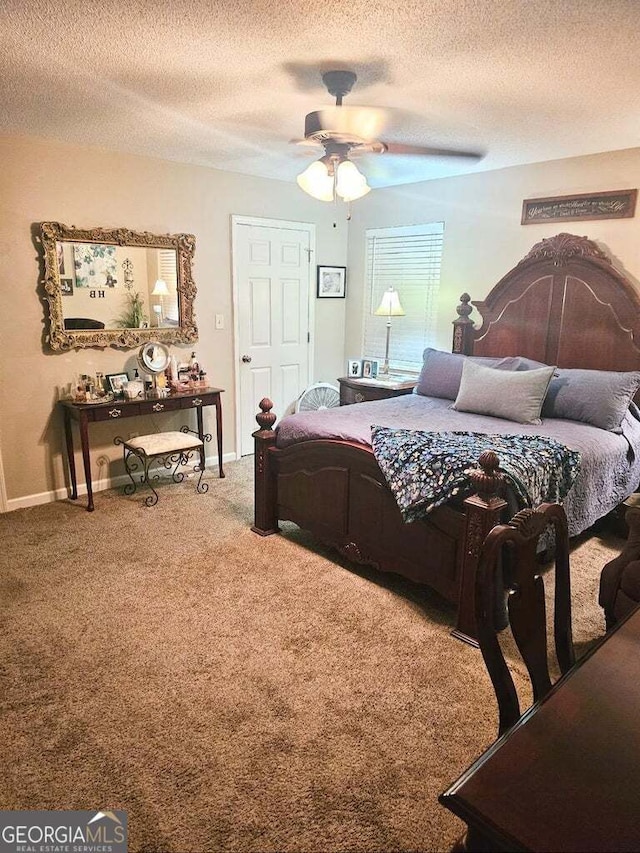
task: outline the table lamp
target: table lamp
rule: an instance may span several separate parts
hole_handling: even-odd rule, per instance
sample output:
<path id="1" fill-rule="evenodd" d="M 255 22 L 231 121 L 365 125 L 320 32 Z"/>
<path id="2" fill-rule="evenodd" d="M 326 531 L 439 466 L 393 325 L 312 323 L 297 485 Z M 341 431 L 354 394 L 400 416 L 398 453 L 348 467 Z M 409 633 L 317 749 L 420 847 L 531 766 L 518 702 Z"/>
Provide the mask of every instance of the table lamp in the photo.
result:
<path id="1" fill-rule="evenodd" d="M 154 312 L 158 314 L 158 325 L 161 325 L 164 319 L 163 302 L 163 297 L 170 295 L 166 281 L 160 278 L 156 280 L 151 296 L 159 297 L 159 304 L 154 306 Z"/>
<path id="2" fill-rule="evenodd" d="M 380 305 L 373 314 L 387 317 L 386 332 L 386 346 L 384 362 L 382 368 L 378 371 L 378 376 L 388 377 L 389 373 L 389 354 L 391 319 L 392 316 L 404 316 L 405 313 L 400 302 L 398 292 L 392 286 L 384 292 Z"/>

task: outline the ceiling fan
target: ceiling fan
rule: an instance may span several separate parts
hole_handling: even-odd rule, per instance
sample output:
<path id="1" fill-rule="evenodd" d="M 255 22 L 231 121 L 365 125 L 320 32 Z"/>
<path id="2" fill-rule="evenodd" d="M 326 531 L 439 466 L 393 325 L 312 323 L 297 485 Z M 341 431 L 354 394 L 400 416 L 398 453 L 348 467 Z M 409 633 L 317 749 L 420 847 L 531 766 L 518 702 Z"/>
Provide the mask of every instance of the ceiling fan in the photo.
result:
<path id="1" fill-rule="evenodd" d="M 377 138 L 384 125 L 385 115 L 383 110 L 371 107 L 356 107 L 342 106 L 343 97 L 350 92 L 357 79 L 356 74 L 345 69 L 325 72 L 321 77 L 329 93 L 336 98 L 336 106 L 308 113 L 305 119 L 305 134 L 303 139 L 291 140 L 296 144 L 324 148 L 324 156 L 309 166 L 297 179 L 299 186 L 306 192 L 319 200 L 332 201 L 339 197 L 348 202 L 360 198 L 370 191 L 366 178 L 350 159 L 350 155 L 363 153 L 461 157 L 478 159 L 484 155 L 476 152 L 385 142 Z"/>

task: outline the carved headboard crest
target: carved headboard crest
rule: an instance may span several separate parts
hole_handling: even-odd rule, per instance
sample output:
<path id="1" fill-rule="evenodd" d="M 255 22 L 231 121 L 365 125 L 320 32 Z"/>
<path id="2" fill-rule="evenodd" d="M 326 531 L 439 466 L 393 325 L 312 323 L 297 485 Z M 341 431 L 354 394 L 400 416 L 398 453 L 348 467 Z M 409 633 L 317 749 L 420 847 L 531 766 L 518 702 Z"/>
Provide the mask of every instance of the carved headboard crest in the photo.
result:
<path id="1" fill-rule="evenodd" d="M 544 238 L 534 246 L 520 263 L 524 263 L 533 260 L 539 260 L 548 259 L 552 260 L 555 266 L 564 266 L 571 257 L 578 256 L 601 260 L 611 264 L 611 259 L 591 240 L 585 236 L 581 237 L 567 233 L 561 233 L 549 238 Z"/>

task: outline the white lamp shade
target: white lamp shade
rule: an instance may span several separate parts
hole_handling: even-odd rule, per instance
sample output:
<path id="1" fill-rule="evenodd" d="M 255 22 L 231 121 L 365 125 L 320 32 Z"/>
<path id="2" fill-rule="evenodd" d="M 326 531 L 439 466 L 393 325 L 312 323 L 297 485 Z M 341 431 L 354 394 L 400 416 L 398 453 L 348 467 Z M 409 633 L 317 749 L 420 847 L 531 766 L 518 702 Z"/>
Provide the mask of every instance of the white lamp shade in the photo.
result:
<path id="1" fill-rule="evenodd" d="M 308 168 L 297 177 L 297 183 L 303 190 L 314 198 L 323 201 L 333 201 L 334 197 L 333 185 L 334 181 L 333 176 L 329 174 L 326 164 L 322 160 L 318 160 L 310 165 Z"/>
<path id="2" fill-rule="evenodd" d="M 157 279 L 155 283 L 151 296 L 164 296 L 169 295 L 168 287 L 166 281 L 162 279 Z"/>
<path id="3" fill-rule="evenodd" d="M 384 292 L 381 302 L 379 306 L 374 313 L 379 316 L 404 316 L 405 312 L 400 302 L 398 292 L 392 287 Z"/>
<path id="4" fill-rule="evenodd" d="M 361 174 L 353 162 L 349 160 L 344 160 L 337 166 L 336 181 L 336 193 L 345 201 L 350 201 L 358 199 L 367 194 L 371 189 L 367 184 L 365 176 Z"/>

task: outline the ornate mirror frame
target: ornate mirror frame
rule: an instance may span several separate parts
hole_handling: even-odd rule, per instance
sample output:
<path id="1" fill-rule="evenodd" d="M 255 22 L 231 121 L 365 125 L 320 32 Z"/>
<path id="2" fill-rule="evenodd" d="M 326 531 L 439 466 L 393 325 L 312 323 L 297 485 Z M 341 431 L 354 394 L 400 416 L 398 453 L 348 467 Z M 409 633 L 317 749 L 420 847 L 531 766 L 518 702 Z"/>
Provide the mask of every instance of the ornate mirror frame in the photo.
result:
<path id="1" fill-rule="evenodd" d="M 112 346 L 122 348 L 134 348 L 152 339 L 166 344 L 195 342 L 199 339 L 194 317 L 193 303 L 197 291 L 192 275 L 192 265 L 195 248 L 195 236 L 188 234 L 158 235 L 124 229 L 80 229 L 55 222 L 42 222 L 41 227 L 41 241 L 43 249 L 44 273 L 43 284 L 49 308 L 50 327 L 47 342 L 54 351 L 64 351 L 79 348 Z M 57 243 L 65 241 L 148 248 L 172 249 L 176 250 L 179 325 L 175 327 L 70 330 L 65 328 L 62 304 L 62 290 L 57 257 Z"/>

